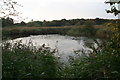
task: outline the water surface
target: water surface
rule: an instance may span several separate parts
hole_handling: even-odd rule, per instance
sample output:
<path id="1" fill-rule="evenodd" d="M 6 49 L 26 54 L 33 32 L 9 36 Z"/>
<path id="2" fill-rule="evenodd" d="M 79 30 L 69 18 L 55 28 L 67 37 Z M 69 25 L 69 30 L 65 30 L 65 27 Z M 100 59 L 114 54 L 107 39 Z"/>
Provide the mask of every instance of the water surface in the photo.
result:
<path id="1" fill-rule="evenodd" d="M 27 42 L 32 41 L 32 42 L 34 46 L 38 46 L 38 47 L 44 44 L 47 46 L 45 47 L 51 47 L 53 49 L 57 49 L 59 54 L 63 57 L 66 58 L 69 56 L 74 55 L 74 50 L 86 50 L 87 52 L 91 50 L 92 49 L 88 48 L 88 46 L 92 46 L 90 45 L 97 47 L 96 43 L 93 41 L 94 40 L 86 37 L 73 37 L 69 36 L 55 35 L 40 35 L 32 36 L 32 35 L 28 37 L 24 37 L 15 39 L 13 40 L 16 41 L 22 40 L 22 42 L 26 44 Z"/>

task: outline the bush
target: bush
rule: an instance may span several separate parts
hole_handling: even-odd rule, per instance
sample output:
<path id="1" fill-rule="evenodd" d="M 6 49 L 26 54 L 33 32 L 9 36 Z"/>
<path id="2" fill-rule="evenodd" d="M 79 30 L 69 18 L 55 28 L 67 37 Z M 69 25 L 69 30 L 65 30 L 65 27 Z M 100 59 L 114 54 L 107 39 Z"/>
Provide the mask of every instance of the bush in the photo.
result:
<path id="1" fill-rule="evenodd" d="M 89 36 L 94 37 L 95 37 L 96 31 L 96 29 L 91 26 L 83 26 L 85 27 L 80 28 L 82 27 L 76 28 L 70 28 L 72 29 L 68 30 L 67 35 L 74 36 L 86 36 L 91 37 Z"/>
<path id="2" fill-rule="evenodd" d="M 13 43 L 7 42 L 3 43 L 2 51 L 3 59 L 3 78 L 14 78 L 18 79 L 29 78 L 55 78 L 59 77 L 59 72 L 58 70 L 59 66 L 57 57 L 54 56 L 55 52 L 56 51 L 49 48 L 50 47 L 45 47 L 45 45 L 43 45 L 39 48 L 34 47 L 32 43 L 30 42 L 27 44 L 23 44 L 22 41 L 20 41 L 18 42 Z"/>
<path id="3" fill-rule="evenodd" d="M 80 32 L 79 32 L 78 28 L 71 28 L 67 33 L 67 35 L 76 36 L 80 36 Z"/>
<path id="4" fill-rule="evenodd" d="M 109 38 L 111 39 L 107 42 L 103 42 L 99 44 L 96 40 L 95 42 L 98 44 L 98 48 L 91 47 L 92 51 L 93 50 L 91 53 L 87 53 L 87 56 L 85 53 L 83 56 L 79 55 L 79 51 L 77 54 L 77 58 L 70 58 L 70 69 L 69 67 L 70 72 L 68 74 L 72 75 L 73 78 L 90 78 L 95 79 L 104 78 L 108 78 L 112 79 L 110 78 L 118 79 L 120 76 L 120 63 L 119 65 L 120 61 L 120 57 L 119 59 L 120 53 L 120 30 L 119 26 L 111 24 L 111 25 L 108 26 L 111 27 L 115 27 L 111 29 L 111 33 L 112 31 L 113 33 Z M 83 52 L 84 54 L 84 51 Z"/>

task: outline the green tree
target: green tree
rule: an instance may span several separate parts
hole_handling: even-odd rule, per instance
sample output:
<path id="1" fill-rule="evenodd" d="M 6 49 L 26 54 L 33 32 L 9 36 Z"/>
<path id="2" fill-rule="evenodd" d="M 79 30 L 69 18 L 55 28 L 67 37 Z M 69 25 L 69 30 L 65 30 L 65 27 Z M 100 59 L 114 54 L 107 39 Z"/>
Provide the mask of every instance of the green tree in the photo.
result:
<path id="1" fill-rule="evenodd" d="M 117 9 L 115 5 L 116 4 L 120 4 L 120 1 L 118 0 L 116 1 L 108 1 L 104 3 L 109 4 L 110 4 L 111 8 L 111 10 L 106 10 L 107 13 L 113 13 L 115 16 L 119 14 L 120 12 L 120 10 Z"/>
<path id="2" fill-rule="evenodd" d="M 26 24 L 23 20 L 20 24 L 21 26 L 25 26 Z"/>
<path id="3" fill-rule="evenodd" d="M 14 24 L 14 22 L 12 18 L 6 17 L 8 18 L 2 18 L 2 25 L 3 27 L 8 26 L 13 26 Z"/>

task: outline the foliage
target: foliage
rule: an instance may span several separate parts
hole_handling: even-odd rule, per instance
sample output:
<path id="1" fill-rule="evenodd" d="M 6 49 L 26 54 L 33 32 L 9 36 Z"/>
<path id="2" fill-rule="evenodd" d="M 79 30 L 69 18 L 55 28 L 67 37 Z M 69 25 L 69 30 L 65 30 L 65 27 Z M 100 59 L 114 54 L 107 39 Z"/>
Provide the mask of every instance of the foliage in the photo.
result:
<path id="1" fill-rule="evenodd" d="M 89 53 L 82 55 L 84 56 L 79 55 L 79 53 L 75 54 L 78 56 L 74 58 L 70 58 L 70 72 L 69 74 L 74 76 L 71 77 L 76 78 L 90 78 L 94 79 L 105 78 L 111 78 L 118 79 L 120 76 L 120 63 L 119 65 L 120 61 L 120 57 L 119 59 L 120 53 L 120 29 L 118 25 L 116 24 L 108 23 L 110 24 L 108 24 L 110 28 L 113 33 L 109 36 L 109 40 L 104 42 L 104 41 L 101 43 L 96 42 L 98 41 L 94 41 L 98 44 L 98 48 L 91 47 L 91 48 L 93 51 Z M 84 54 L 84 51 L 83 52 Z"/>
<path id="2" fill-rule="evenodd" d="M 2 62 L 3 60 L 3 68 L 2 66 L 3 74 L 3 78 L 10 78 L 8 79 L 12 78 L 13 80 L 13 78 L 17 79 L 30 78 L 34 79 L 37 78 L 57 78 L 59 75 L 59 67 L 60 69 L 59 65 L 60 61 L 58 64 L 58 58 L 54 56 L 55 52 L 56 52 L 54 48 L 53 50 L 49 47 L 45 47 L 44 43 L 40 48 L 38 48 L 34 47 L 31 41 L 27 44 L 23 44 L 21 40 L 17 42 L 7 42 L 3 43 L 2 52 L 3 58 Z"/>
<path id="3" fill-rule="evenodd" d="M 114 20 L 100 19 L 99 18 L 93 19 L 74 19 L 68 20 L 64 19 L 60 20 L 46 21 L 47 20 L 41 21 L 33 21 L 33 20 L 27 23 L 26 23 L 23 21 L 19 22 L 21 23 L 16 23 L 12 22 L 15 24 L 11 25 L 6 25 L 7 23 L 3 21 L 7 21 L 8 19 L 9 18 L 10 19 L 14 20 L 13 19 L 8 17 L 8 18 L 3 18 L 2 17 L 3 23 L 4 24 L 6 24 L 2 26 L 4 27 L 15 26 L 15 27 L 19 26 L 23 27 L 22 26 L 37 27 L 35 26 L 40 27 L 50 27 L 57 26 L 55 27 L 59 26 L 63 27 L 61 26 L 71 26 L 78 25 L 76 26 L 85 25 L 89 26 L 96 25 L 102 25 L 108 22 L 112 21 Z M 9 20 L 8 23 L 10 23 Z"/>
<path id="4" fill-rule="evenodd" d="M 81 28 L 71 28 L 67 33 L 67 35 L 76 36 L 80 36 L 80 34 L 79 29 Z"/>
<path id="5" fill-rule="evenodd" d="M 28 26 L 33 27 L 31 26 L 35 27 L 38 26 L 36 27 L 42 26 L 42 22 L 40 21 L 36 21 L 32 22 L 29 22 L 25 25 Z"/>
<path id="6" fill-rule="evenodd" d="M 25 45 L 20 42 L 22 41 L 11 44 L 9 42 L 4 44 L 3 48 L 3 68 L 4 74 L 3 72 L 3 77 L 12 78 L 19 78 L 17 79 L 26 78 L 90 78 L 94 79 L 105 78 L 111 78 L 116 79 L 120 77 L 120 68 L 119 70 L 120 62 L 120 57 L 119 59 L 120 53 L 120 27 L 116 24 L 108 23 L 107 26 L 109 26 L 108 30 L 112 32 L 109 36 L 109 40 L 100 42 L 102 43 L 100 43 L 95 40 L 95 42 L 98 46 L 97 48 L 90 46 L 90 47 L 93 51 L 88 52 L 90 53 L 85 53 L 85 51 L 83 51 L 82 50 L 82 54 L 79 54 L 81 51 L 75 51 L 76 56 L 70 57 L 69 61 L 69 65 L 66 65 L 62 66 L 60 61 L 54 56 L 54 51 L 49 48 L 45 47 L 45 45 L 44 45 L 39 48 L 38 49 L 31 44 L 31 43 Z"/>
<path id="7" fill-rule="evenodd" d="M 55 50 L 50 50 L 52 49 L 44 46 L 46 45 L 43 45 L 39 48 L 34 47 L 32 43 L 26 44 L 21 43 L 21 41 L 14 43 L 10 43 L 8 42 L 3 44 L 2 50 L 3 52 L 3 78 L 15 78 L 19 79 L 28 78 L 87 78 L 96 79 L 94 80 L 101 78 L 108 78 L 119 79 L 120 75 L 120 49 L 120 26 L 118 22 L 114 23 L 116 24 L 109 23 L 106 25 L 110 28 L 106 29 L 108 30 L 108 38 L 110 38 L 106 41 L 103 41 L 100 43 L 95 40 L 95 41 L 98 46 L 97 48 L 90 46 L 90 48 L 94 51 L 92 51 L 89 53 L 85 53 L 85 51 L 82 51 L 82 55 L 78 53 L 80 52 L 79 51 L 75 51 L 76 56 L 72 57 L 70 57 L 69 62 L 69 67 L 68 65 L 62 66 L 60 63 L 60 62 L 57 57 L 54 56 Z M 62 32 L 62 30 L 65 30 L 65 28 L 61 29 L 61 31 L 60 33 L 64 33 L 67 32 L 67 34 L 71 34 L 75 36 L 75 35 L 79 35 L 83 32 L 85 33 L 83 34 L 88 34 L 90 32 L 89 36 L 93 35 L 96 33 L 94 30 L 96 30 L 92 27 L 90 27 L 91 23 L 94 24 L 92 23 L 96 24 L 94 21 L 90 21 L 82 20 L 82 22 L 81 23 L 79 19 L 75 20 L 68 20 L 64 19 L 60 21 L 54 21 L 48 22 L 50 21 L 44 21 L 42 25 L 43 26 L 65 26 L 66 24 L 73 25 L 82 25 L 87 23 L 87 24 L 83 29 L 77 28 L 71 28 L 70 30 L 66 29 L 67 30 Z M 24 30 L 26 31 L 19 31 L 21 30 L 10 32 L 10 34 L 25 34 L 31 34 L 31 32 L 33 32 L 32 34 L 37 34 L 44 33 L 42 34 L 51 33 L 58 33 L 58 32 L 60 29 L 58 28 L 52 29 L 54 28 L 48 28 L 50 29 L 46 29 L 33 31 Z M 39 22 L 31 22 L 32 26 L 37 25 L 37 27 Z M 101 30 L 96 32 L 98 33 L 100 36 L 100 33 L 105 32 L 106 35 L 106 31 L 102 30 Z M 101 23 L 100 23 L 98 19 L 96 19 L 95 22 L 97 22 L 97 24 L 102 24 L 105 22 Z M 117 15 L 115 8 L 112 9 L 115 15 Z M 4 33 L 7 34 L 7 32 Z"/>
<path id="8" fill-rule="evenodd" d="M 16 23 L 16 26 L 26 26 L 26 23 L 23 21 L 19 22 L 21 23 Z"/>
<path id="9" fill-rule="evenodd" d="M 106 10 L 107 13 L 113 13 L 116 17 L 120 12 L 120 10 L 116 8 L 115 4 L 120 4 L 120 1 L 119 0 L 117 1 L 112 1 L 108 2 L 110 1 L 104 3 L 109 4 L 110 4 L 111 8 L 111 10 Z"/>
<path id="10" fill-rule="evenodd" d="M 66 33 L 70 28 L 66 28 L 62 27 L 64 28 L 60 28 L 54 27 L 56 28 L 52 27 L 54 28 L 42 28 L 38 29 L 40 28 L 32 29 L 12 29 L 8 30 L 10 29 L 7 30 L 3 29 L 2 32 L 2 36 L 3 34 L 2 38 L 4 39 L 11 38 L 24 37 L 32 35 L 40 35 L 53 34 L 58 34 L 65 35 Z"/>
<path id="11" fill-rule="evenodd" d="M 89 26 L 87 25 L 82 28 L 81 27 L 75 28 L 71 28 L 67 33 L 67 35 L 76 36 L 85 36 L 90 37 L 88 36 L 95 37 L 96 33 L 96 29 L 92 26 Z"/>
<path id="12" fill-rule="evenodd" d="M 3 27 L 8 26 L 13 26 L 14 24 L 14 22 L 12 18 L 6 17 L 8 18 L 2 18 L 2 25 Z"/>

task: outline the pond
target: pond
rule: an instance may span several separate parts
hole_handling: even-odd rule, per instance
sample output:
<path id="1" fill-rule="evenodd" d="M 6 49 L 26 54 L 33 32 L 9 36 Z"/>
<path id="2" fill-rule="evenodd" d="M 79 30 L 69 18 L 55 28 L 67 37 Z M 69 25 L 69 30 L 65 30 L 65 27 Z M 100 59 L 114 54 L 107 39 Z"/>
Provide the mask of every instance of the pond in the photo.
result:
<path id="1" fill-rule="evenodd" d="M 53 49 L 57 49 L 59 54 L 60 54 L 63 59 L 64 57 L 64 60 L 68 58 L 70 56 L 74 55 L 74 51 L 77 50 L 85 50 L 86 52 L 93 51 L 87 46 L 92 46 L 97 47 L 97 45 L 94 41 L 93 39 L 85 37 L 76 37 L 66 36 L 55 34 L 57 35 L 40 35 L 32 36 L 32 35 L 28 37 L 24 37 L 15 39 L 12 41 L 17 41 L 22 40 L 22 42 L 26 44 L 27 42 L 32 41 L 32 42 L 34 46 L 38 46 L 38 47 L 44 44 L 47 46 L 45 47 L 49 47 Z M 98 40 L 99 42 L 99 39 L 95 39 Z"/>

